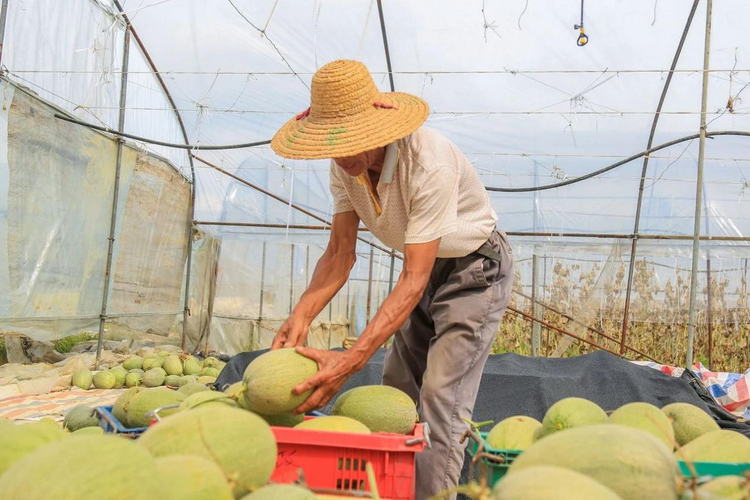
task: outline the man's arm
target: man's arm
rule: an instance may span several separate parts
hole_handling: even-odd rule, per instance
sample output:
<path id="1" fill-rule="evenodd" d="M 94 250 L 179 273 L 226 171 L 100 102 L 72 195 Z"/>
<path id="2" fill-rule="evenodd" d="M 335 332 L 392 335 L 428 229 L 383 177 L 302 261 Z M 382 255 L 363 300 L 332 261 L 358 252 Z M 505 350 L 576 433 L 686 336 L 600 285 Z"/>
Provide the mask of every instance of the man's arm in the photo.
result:
<path id="1" fill-rule="evenodd" d="M 294 388 L 293 393 L 300 394 L 314 388 L 314 392 L 308 398 L 295 412 L 303 413 L 325 405 L 339 390 L 350 376 L 361 369 L 384 342 L 403 324 L 422 298 L 437 256 L 440 239 L 426 243 L 406 245 L 403 270 L 396 285 L 352 348 L 345 352 L 339 352 L 297 347 L 298 352 L 317 362 L 319 367 L 318 373 Z"/>
<path id="2" fill-rule="evenodd" d="M 329 243 L 325 251 L 316 266 L 310 284 L 291 314 L 282 326 L 273 341 L 272 348 L 303 346 L 309 332 L 309 327 L 314 318 L 318 315 L 348 280 L 349 274 L 356 260 L 356 241 L 359 222 L 359 218 L 353 210 L 334 215 Z"/>

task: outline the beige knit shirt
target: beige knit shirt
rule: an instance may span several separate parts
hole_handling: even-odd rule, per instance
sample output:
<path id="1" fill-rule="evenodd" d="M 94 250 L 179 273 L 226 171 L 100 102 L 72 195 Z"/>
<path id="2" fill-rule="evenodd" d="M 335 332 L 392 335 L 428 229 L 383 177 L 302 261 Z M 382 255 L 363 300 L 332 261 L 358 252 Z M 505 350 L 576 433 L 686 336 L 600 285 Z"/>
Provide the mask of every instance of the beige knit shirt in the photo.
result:
<path id="1" fill-rule="evenodd" d="M 479 248 L 489 237 L 495 226 L 497 219 L 484 186 L 472 165 L 453 143 L 436 131 L 423 127 L 397 142 L 398 154 L 391 182 L 384 182 L 383 175 L 376 188 L 380 203 L 380 208 L 371 194 L 369 183 L 362 178 L 351 177 L 331 161 L 330 186 L 334 202 L 334 214 L 350 211 L 355 211 L 365 226 L 383 243 L 396 250 L 403 252 L 406 244 L 424 243 L 441 238 L 437 257 L 444 258 L 466 256 Z"/>

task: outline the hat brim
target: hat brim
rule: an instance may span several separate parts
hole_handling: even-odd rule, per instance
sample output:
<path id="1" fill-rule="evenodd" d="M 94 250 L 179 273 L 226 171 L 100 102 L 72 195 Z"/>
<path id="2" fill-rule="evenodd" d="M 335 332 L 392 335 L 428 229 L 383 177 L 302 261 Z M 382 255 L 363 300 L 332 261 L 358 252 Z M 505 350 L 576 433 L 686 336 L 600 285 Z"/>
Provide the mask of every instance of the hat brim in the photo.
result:
<path id="1" fill-rule="evenodd" d="M 385 146 L 414 132 L 424 123 L 429 114 L 429 106 L 423 99 L 407 93 L 392 92 L 380 94 L 380 101 L 395 108 L 390 109 L 373 106 L 356 115 L 339 118 L 317 118 L 311 115 L 301 119 L 293 118 L 282 126 L 271 141 L 271 147 L 280 156 L 292 159 L 322 159 L 339 158 L 356 155 L 362 152 Z"/>

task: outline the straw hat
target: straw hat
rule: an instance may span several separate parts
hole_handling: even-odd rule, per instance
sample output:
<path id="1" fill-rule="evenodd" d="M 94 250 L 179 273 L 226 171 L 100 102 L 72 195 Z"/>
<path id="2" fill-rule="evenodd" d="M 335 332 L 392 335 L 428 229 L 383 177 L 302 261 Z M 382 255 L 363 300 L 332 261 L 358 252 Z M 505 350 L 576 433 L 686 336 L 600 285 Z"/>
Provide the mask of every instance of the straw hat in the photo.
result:
<path id="1" fill-rule="evenodd" d="M 429 107 L 425 101 L 413 95 L 398 92 L 380 93 L 366 67 L 360 61 L 338 60 L 321 67 L 313 76 L 311 94 L 311 107 L 286 123 L 276 134 L 271 143 L 272 149 L 282 157 L 297 159 L 318 159 L 346 157 L 387 145 L 414 132 L 428 117 Z"/>

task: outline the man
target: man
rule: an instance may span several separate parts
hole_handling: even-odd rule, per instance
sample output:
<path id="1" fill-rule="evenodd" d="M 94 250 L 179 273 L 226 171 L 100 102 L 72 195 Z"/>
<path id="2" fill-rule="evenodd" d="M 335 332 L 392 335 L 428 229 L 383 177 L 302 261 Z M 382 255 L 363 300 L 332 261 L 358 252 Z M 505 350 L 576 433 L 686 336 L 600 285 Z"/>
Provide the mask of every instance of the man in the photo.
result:
<path id="1" fill-rule="evenodd" d="M 298 394 L 310 389 L 314 391 L 296 412 L 305 412 L 327 404 L 352 374 L 361 369 L 384 342 L 396 334 L 386 356 L 383 383 L 404 391 L 417 401 L 422 419 L 431 425 L 433 447 L 417 456 L 417 500 L 422 500 L 458 484 L 465 448 L 459 444 L 475 401 L 482 372 L 509 298 L 512 281 L 512 254 L 506 236 L 495 229 L 496 217 L 483 184 L 469 161 L 452 143 L 435 131 L 420 127 L 430 112 L 425 101 L 405 93 L 379 93 L 365 65 L 352 61 L 336 61 L 322 67 L 313 77 L 311 107 L 281 127 L 270 146 L 284 158 L 313 159 L 332 158 L 330 176 L 334 213 L 329 245 L 317 264 L 309 287 L 273 341 L 272 348 L 293 347 L 318 363 L 319 373 L 293 389 Z M 357 229 L 361 221 L 382 242 L 404 254 L 403 270 L 394 288 L 351 349 L 342 353 L 304 347 L 310 324 L 347 281 L 355 260 Z"/>

